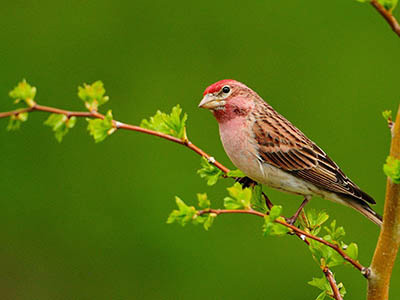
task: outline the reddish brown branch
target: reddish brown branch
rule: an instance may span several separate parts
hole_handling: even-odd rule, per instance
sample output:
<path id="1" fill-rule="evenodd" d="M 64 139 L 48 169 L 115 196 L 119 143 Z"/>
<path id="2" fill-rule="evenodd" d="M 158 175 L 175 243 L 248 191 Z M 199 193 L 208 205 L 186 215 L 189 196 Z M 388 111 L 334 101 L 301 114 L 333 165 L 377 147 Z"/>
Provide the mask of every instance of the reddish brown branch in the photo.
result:
<path id="1" fill-rule="evenodd" d="M 118 129 L 122 129 L 139 132 L 155 136 L 180 144 L 185 146 L 205 158 L 211 163 L 225 173 L 229 172 L 229 169 L 217 161 L 212 157 L 201 149 L 189 141 L 180 139 L 166 134 L 151 130 L 143 128 L 138 126 L 126 124 L 118 121 L 114 121 L 114 126 Z M 13 115 L 17 115 L 21 113 L 39 111 L 51 113 L 62 114 L 68 117 L 84 117 L 104 119 L 104 115 L 101 114 L 96 111 L 88 112 L 84 112 L 70 111 L 56 108 L 52 107 L 35 104 L 31 107 L 16 110 L 7 112 L 0 112 L 0 118 L 8 117 Z"/>
<path id="2" fill-rule="evenodd" d="M 331 287 L 333 294 L 334 299 L 339 300 L 343 300 L 336 282 L 332 273 L 329 268 L 325 266 L 325 267 L 322 268 L 322 270 Z"/>
<path id="3" fill-rule="evenodd" d="M 282 220 L 276 219 L 275 222 L 280 224 L 290 229 L 304 241 L 306 237 L 316 241 L 325 245 L 331 248 L 337 252 L 347 261 L 351 264 L 357 269 L 362 272 L 362 273 L 366 278 L 370 273 L 366 272 L 367 268 L 366 268 L 357 261 L 348 256 L 338 245 L 329 242 L 317 236 L 315 236 L 301 229 Z M 237 210 L 215 209 L 209 209 L 205 210 L 201 210 L 198 214 L 201 215 L 209 213 L 214 213 L 218 215 L 223 214 L 235 213 L 256 215 L 263 218 L 267 215 L 257 211 L 251 210 Z"/>
<path id="4" fill-rule="evenodd" d="M 400 37 L 400 26 L 398 22 L 391 12 L 385 9 L 378 1 L 379 0 L 372 0 L 371 3 L 372 6 L 377 10 L 390 26 L 395 33 Z"/>

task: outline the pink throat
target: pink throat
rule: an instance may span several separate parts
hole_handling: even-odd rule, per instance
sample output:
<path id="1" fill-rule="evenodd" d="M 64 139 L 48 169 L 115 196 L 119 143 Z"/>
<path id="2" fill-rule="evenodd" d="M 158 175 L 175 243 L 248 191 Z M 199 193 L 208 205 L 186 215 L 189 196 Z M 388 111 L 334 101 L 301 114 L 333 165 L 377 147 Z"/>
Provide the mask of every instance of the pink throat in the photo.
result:
<path id="1" fill-rule="evenodd" d="M 233 99 L 228 100 L 223 109 L 215 110 L 214 109 L 213 113 L 218 123 L 224 123 L 228 121 L 232 120 L 236 118 L 246 118 L 249 113 L 251 108 L 248 101 L 245 100 L 247 99 L 241 98 L 233 98 Z"/>

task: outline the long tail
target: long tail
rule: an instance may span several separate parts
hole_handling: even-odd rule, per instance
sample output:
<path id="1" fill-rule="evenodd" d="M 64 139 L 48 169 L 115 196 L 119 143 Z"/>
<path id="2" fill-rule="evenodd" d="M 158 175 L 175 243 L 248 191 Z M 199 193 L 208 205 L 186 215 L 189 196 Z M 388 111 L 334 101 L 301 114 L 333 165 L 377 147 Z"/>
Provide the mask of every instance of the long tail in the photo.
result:
<path id="1" fill-rule="evenodd" d="M 346 201 L 347 204 L 365 216 L 370 220 L 379 226 L 382 226 L 382 217 L 377 213 L 366 203 L 359 200 L 351 199 L 350 201 Z"/>

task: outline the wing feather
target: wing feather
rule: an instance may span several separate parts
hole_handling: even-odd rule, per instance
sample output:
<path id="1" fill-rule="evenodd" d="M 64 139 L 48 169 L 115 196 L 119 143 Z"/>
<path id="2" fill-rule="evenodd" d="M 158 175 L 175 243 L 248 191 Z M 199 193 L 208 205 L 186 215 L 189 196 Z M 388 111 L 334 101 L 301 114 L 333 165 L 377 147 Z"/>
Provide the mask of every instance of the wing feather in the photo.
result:
<path id="1" fill-rule="evenodd" d="M 313 184 L 318 187 L 336 193 L 374 204 L 375 202 L 370 196 L 365 193 L 342 172 L 336 163 L 327 156 L 323 150 L 310 140 L 298 129 L 282 116 L 275 111 L 267 104 L 263 102 L 261 111 L 255 112 L 254 118 L 253 131 L 258 147 L 258 156 L 262 158 L 264 162 L 279 168 Z"/>

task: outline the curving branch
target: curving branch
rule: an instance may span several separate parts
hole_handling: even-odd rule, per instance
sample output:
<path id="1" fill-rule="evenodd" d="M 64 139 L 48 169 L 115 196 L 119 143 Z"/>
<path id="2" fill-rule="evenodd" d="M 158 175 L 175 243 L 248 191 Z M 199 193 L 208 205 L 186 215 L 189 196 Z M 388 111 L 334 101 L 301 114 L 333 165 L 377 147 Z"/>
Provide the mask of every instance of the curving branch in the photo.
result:
<path id="1" fill-rule="evenodd" d="M 306 242 L 306 238 L 314 240 L 327 246 L 331 248 L 340 254 L 345 260 L 351 264 L 357 269 L 366 277 L 370 276 L 367 268 L 366 268 L 357 261 L 348 256 L 338 245 L 329 242 L 317 236 L 311 234 L 301 229 L 282 220 L 276 219 L 275 222 L 280 224 L 290 229 L 298 236 L 304 241 Z M 254 210 L 244 210 L 246 209 L 239 210 L 217 209 L 208 209 L 204 210 L 199 210 L 198 215 L 213 213 L 217 215 L 224 214 L 249 214 L 258 216 L 263 218 L 268 215 Z"/>
<path id="2" fill-rule="evenodd" d="M 397 20 L 390 11 L 384 8 L 378 1 L 379 0 L 371 0 L 371 5 L 377 10 L 390 26 L 395 33 L 400 37 L 400 25 Z"/>
<path id="3" fill-rule="evenodd" d="M 229 169 L 217 161 L 212 157 L 201 149 L 192 143 L 188 140 L 182 140 L 178 138 L 162 133 L 155 131 L 143 128 L 138 126 L 127 124 L 114 120 L 113 123 L 116 129 L 122 129 L 139 132 L 155 136 L 180 144 L 185 146 L 205 158 L 223 172 L 228 174 Z M 46 106 L 39 105 L 35 103 L 30 107 L 21 109 L 19 109 L 7 112 L 0 112 L 0 118 L 9 117 L 13 115 L 17 115 L 21 113 L 39 111 L 51 113 L 62 114 L 69 118 L 72 117 L 83 117 L 103 119 L 106 117 L 102 114 L 101 114 L 96 111 L 86 112 L 70 111 L 62 109 Z"/>
<path id="4" fill-rule="evenodd" d="M 355 261 L 351 258 L 345 253 L 336 245 L 328 242 L 318 237 L 308 233 L 300 229 L 295 226 L 288 224 L 287 222 L 276 219 L 275 222 L 293 230 L 296 235 L 309 246 L 309 242 L 306 237 L 322 243 L 338 252 L 345 260 L 349 262 L 363 273 L 366 269 L 357 261 Z M 225 214 L 246 214 L 255 215 L 263 218 L 268 215 L 254 210 L 248 209 L 233 210 L 225 209 L 207 209 L 198 211 L 199 216 L 212 213 L 216 215 Z M 330 269 L 326 266 L 321 266 L 321 268 L 332 289 L 334 300 L 343 300 L 341 295 L 337 284 Z"/>
<path id="5" fill-rule="evenodd" d="M 395 184 L 389 176 L 387 180 L 385 201 L 382 227 L 371 265 L 371 274 L 368 281 L 368 300 L 388 300 L 390 278 L 400 244 L 400 184 Z M 392 139 L 390 151 L 390 156 L 396 159 L 400 160 L 400 105 L 399 108 L 396 120 L 392 129 Z"/>

